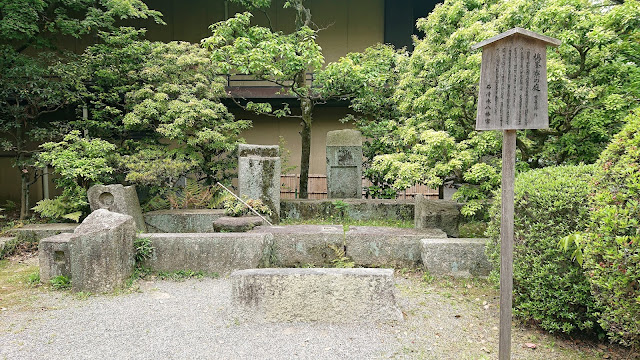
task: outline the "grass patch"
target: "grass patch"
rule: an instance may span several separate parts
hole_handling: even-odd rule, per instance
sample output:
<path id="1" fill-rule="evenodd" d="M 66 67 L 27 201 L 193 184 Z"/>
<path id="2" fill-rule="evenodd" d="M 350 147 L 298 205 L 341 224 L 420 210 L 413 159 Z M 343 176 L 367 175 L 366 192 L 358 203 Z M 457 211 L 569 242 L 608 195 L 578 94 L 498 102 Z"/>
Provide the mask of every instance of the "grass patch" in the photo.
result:
<path id="1" fill-rule="evenodd" d="M 22 262 L 6 259 L 0 261 L 0 307 L 8 309 L 22 308 L 28 308 L 30 304 L 34 301 L 39 290 L 34 286 L 36 275 L 39 282 L 39 271 L 35 263 Z"/>
<path id="2" fill-rule="evenodd" d="M 346 218 L 336 217 L 330 217 L 328 218 L 300 219 L 285 219 L 280 222 L 280 225 L 333 225 L 338 224 L 352 226 L 364 226 L 385 227 L 408 228 L 414 228 L 414 221 L 412 220 L 377 219 L 365 220 L 357 220 L 345 217 Z"/>
<path id="3" fill-rule="evenodd" d="M 66 290 L 71 288 L 71 281 L 68 277 L 61 275 L 51 278 L 50 283 L 51 287 L 56 290 Z"/>

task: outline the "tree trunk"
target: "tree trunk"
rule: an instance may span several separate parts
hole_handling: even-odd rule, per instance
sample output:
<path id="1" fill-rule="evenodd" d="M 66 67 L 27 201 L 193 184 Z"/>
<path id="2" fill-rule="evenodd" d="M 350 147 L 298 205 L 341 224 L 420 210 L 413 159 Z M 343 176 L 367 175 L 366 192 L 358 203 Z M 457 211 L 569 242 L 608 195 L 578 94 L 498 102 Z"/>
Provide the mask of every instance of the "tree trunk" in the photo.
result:
<path id="1" fill-rule="evenodd" d="M 304 199 L 308 199 L 308 185 L 310 161 L 311 126 L 312 118 L 312 111 L 313 105 L 309 98 L 305 98 L 301 100 L 301 105 L 303 117 L 301 134 L 301 151 L 300 174 L 300 193 L 299 198 Z"/>
<path id="2" fill-rule="evenodd" d="M 28 172 L 25 173 L 23 146 L 23 132 L 22 123 L 16 118 L 17 123 L 16 132 L 16 148 L 17 156 L 15 165 L 18 169 L 20 173 L 21 184 L 20 191 L 20 220 L 24 220 L 29 214 L 29 185 Z"/>
<path id="3" fill-rule="evenodd" d="M 21 203 L 20 220 L 26 219 L 30 214 L 29 210 L 30 208 L 29 200 L 30 196 L 29 171 L 25 172 L 22 168 L 20 169 L 21 175 Z"/>

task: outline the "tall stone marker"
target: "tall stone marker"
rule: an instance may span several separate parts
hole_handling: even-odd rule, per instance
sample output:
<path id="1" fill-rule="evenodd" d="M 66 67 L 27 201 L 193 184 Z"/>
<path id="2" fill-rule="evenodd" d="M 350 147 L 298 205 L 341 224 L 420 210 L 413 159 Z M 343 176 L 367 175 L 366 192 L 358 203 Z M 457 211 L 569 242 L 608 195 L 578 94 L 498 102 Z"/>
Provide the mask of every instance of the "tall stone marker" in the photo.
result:
<path id="1" fill-rule="evenodd" d="M 114 184 L 110 185 L 94 185 L 86 191 L 92 212 L 99 209 L 106 209 L 112 212 L 128 215 L 133 217 L 137 230 L 141 232 L 146 232 L 146 226 L 136 191 L 135 186 L 124 186 L 120 184 Z"/>
<path id="2" fill-rule="evenodd" d="M 559 40 L 545 36 L 520 28 L 515 28 L 474 45 L 471 50 L 483 48 L 476 125 L 477 130 L 503 130 L 502 169 L 502 213 L 501 217 L 500 318 L 499 360 L 511 359 L 511 334 L 513 279 L 514 204 L 514 197 L 516 134 L 516 129 L 535 129 L 548 128 L 548 101 L 546 67 L 546 46 L 560 46 Z"/>
<path id="3" fill-rule="evenodd" d="M 105 209 L 98 209 L 90 214 L 75 230 L 69 242 L 71 266 L 72 287 L 73 291 L 86 291 L 96 293 L 110 292 L 123 286 L 133 273 L 135 258 L 133 241 L 136 236 L 136 229 L 132 216 L 112 212 Z"/>
<path id="4" fill-rule="evenodd" d="M 326 142 L 327 176 L 327 188 L 328 198 L 351 198 L 360 199 L 362 196 L 362 136 L 360 132 L 356 130 L 346 129 L 328 132 Z"/>
<path id="5" fill-rule="evenodd" d="M 279 145 L 262 145 L 240 144 L 239 149 L 238 179 L 239 187 L 239 194 L 240 198 L 246 197 L 250 199 L 259 199 L 272 210 L 271 221 L 278 224 L 280 215 L 280 186 L 281 161 L 278 154 L 279 150 Z"/>

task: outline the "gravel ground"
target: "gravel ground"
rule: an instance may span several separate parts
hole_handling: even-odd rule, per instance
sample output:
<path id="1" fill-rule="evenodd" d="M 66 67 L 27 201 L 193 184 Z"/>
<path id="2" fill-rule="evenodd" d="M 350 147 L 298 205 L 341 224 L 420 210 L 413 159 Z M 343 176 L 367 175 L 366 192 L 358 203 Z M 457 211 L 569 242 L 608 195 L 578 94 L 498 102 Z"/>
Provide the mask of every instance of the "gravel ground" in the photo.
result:
<path id="1" fill-rule="evenodd" d="M 117 295 L 91 296 L 83 300 L 67 292 L 39 290 L 28 311 L 8 309 L 0 313 L 0 358 L 15 359 L 267 359 L 497 359 L 498 329 L 497 298 L 494 290 L 487 290 L 486 284 L 472 281 L 453 284 L 447 281 L 435 285 L 422 282 L 418 276 L 397 276 L 398 302 L 405 315 L 405 321 L 397 324 L 303 324 L 299 323 L 265 324 L 237 323 L 229 313 L 230 283 L 228 279 L 191 279 L 179 282 L 158 280 L 139 282 L 137 291 Z M 576 357 L 555 343 L 555 338 L 515 327 L 513 339 L 514 359 L 579 359 L 602 358 L 602 354 Z M 536 342 L 536 350 L 522 346 L 528 342 Z"/>

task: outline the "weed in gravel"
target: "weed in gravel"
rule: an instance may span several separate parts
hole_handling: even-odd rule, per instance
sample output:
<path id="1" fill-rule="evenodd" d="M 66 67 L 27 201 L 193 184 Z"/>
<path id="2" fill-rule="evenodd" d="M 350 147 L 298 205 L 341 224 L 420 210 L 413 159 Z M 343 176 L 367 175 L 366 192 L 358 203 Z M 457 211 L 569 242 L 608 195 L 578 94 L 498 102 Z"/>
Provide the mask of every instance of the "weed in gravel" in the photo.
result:
<path id="1" fill-rule="evenodd" d="M 73 294 L 75 299 L 82 300 L 87 300 L 92 294 L 92 293 L 84 291 L 80 291 Z"/>
<path id="2" fill-rule="evenodd" d="M 69 278 L 63 275 L 59 275 L 51 279 L 50 282 L 51 287 L 56 290 L 65 290 L 70 288 L 71 286 L 71 282 Z"/>
<path id="3" fill-rule="evenodd" d="M 40 284 L 40 275 L 39 270 L 37 270 L 28 275 L 27 284 L 32 287 L 37 286 Z"/>
<path id="4" fill-rule="evenodd" d="M 184 270 L 180 270 L 175 272 L 158 272 L 157 275 L 159 279 L 166 280 L 181 281 L 193 278 L 197 279 L 201 279 L 205 277 L 218 278 L 220 274 L 216 272 L 212 273 L 207 273 L 203 271 Z"/>
<path id="5" fill-rule="evenodd" d="M 425 271 L 422 276 L 422 282 L 426 284 L 432 284 L 436 278 L 432 275 L 427 271 Z"/>
<path id="6" fill-rule="evenodd" d="M 152 256 L 154 250 L 151 239 L 148 237 L 137 237 L 134 239 L 135 257 L 135 261 L 137 265 L 148 259 Z"/>

